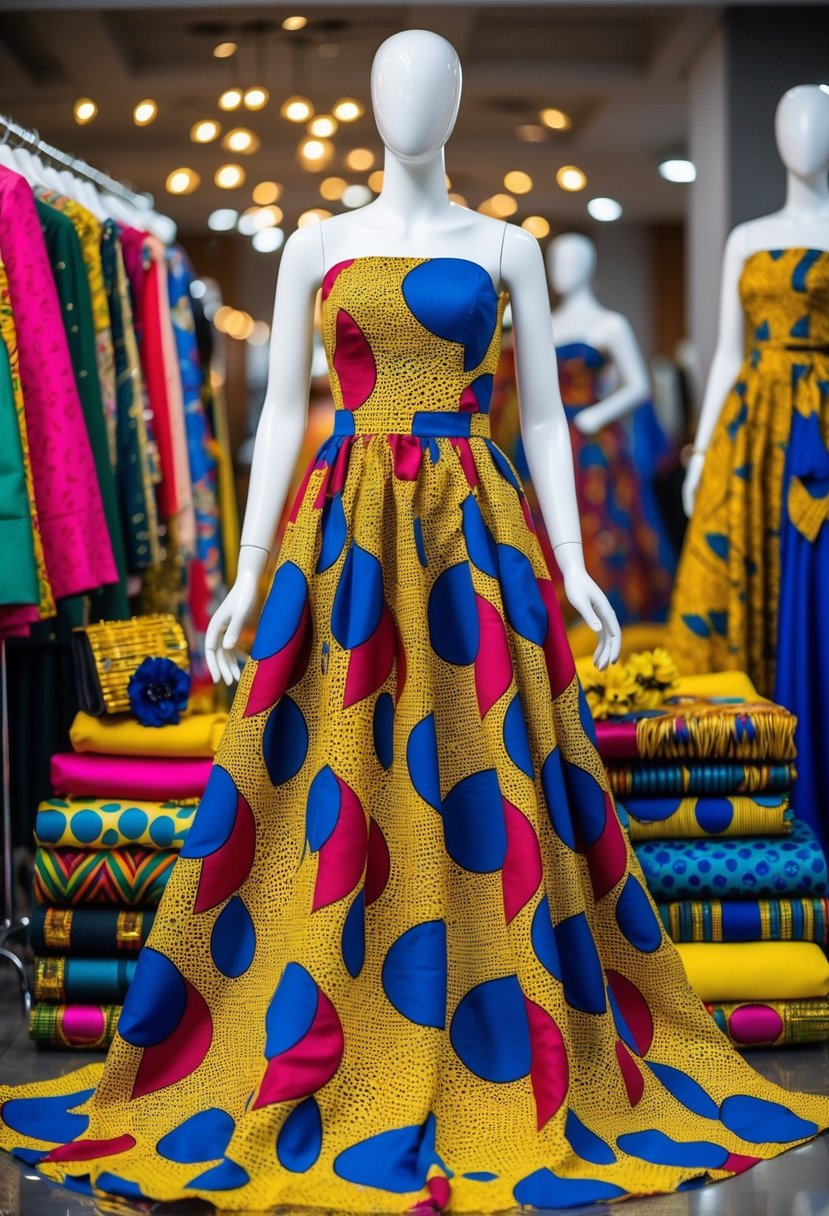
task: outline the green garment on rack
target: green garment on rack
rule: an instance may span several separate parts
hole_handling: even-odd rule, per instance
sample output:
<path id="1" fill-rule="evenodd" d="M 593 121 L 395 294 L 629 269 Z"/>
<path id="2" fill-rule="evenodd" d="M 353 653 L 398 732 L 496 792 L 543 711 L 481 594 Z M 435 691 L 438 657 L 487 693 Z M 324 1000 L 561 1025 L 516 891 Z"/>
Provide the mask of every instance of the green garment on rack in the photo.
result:
<path id="1" fill-rule="evenodd" d="M 95 465 L 106 520 L 119 577 L 119 582 L 99 589 L 89 595 L 91 619 L 126 619 L 131 615 L 126 590 L 126 569 L 124 545 L 108 443 L 96 354 L 95 333 L 89 282 L 79 239 L 71 220 L 37 198 L 36 205 L 61 305 L 67 339 Z"/>
<path id="2" fill-rule="evenodd" d="M 0 341 L 0 551 L 3 556 L 2 576 L 0 580 L 0 604 L 39 604 L 39 591 L 31 513 L 26 485 L 22 446 L 17 418 L 9 355 L 4 342 Z"/>

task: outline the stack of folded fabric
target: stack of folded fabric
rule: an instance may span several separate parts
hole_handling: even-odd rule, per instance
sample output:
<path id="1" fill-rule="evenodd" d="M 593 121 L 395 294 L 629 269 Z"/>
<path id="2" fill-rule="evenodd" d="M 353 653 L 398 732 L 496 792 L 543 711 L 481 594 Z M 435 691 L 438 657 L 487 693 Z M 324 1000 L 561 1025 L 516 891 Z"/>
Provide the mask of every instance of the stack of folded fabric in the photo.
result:
<path id="1" fill-rule="evenodd" d="M 32 922 L 34 961 L 34 1001 L 29 1027 L 31 1037 L 44 1046 L 102 1048 L 110 1042 L 140 949 L 147 939 L 158 904 L 208 778 L 213 755 L 227 718 L 223 713 L 185 715 L 178 724 L 149 729 L 128 718 L 94 718 L 80 712 L 72 726 L 71 739 L 75 752 L 53 756 L 52 781 L 56 796 L 39 806 L 35 827 L 36 846 L 34 888 L 37 905 Z"/>
<path id="2" fill-rule="evenodd" d="M 741 672 L 680 681 L 680 691 L 660 708 L 596 723 L 599 747 L 647 885 L 669 936 L 676 942 L 693 987 L 709 1007 L 718 1024 L 738 1046 L 783 1044 L 829 1040 L 829 914 L 827 862 L 813 831 L 791 808 L 788 793 L 794 774 L 796 720 L 785 708 L 760 698 Z"/>

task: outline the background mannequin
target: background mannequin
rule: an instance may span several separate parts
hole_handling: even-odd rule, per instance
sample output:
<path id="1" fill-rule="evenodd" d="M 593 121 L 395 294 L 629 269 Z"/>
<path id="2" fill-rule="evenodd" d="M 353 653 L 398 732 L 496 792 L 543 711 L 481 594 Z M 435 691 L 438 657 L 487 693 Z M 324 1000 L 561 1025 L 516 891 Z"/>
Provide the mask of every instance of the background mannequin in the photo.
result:
<path id="1" fill-rule="evenodd" d="M 650 482 L 637 471 L 633 461 L 630 436 L 622 419 L 645 406 L 649 409 L 650 387 L 646 366 L 631 326 L 623 316 L 604 307 L 595 297 L 591 282 L 596 262 L 595 245 L 584 235 L 566 233 L 552 241 L 546 253 L 550 284 L 561 301 L 552 314 L 562 395 L 572 430 L 577 492 L 585 540 L 585 558 L 588 569 L 606 590 L 621 621 L 663 619 L 667 609 L 675 560 Z M 616 385 L 605 396 L 611 376 Z"/>
<path id="2" fill-rule="evenodd" d="M 807 84 L 787 91 L 778 106 L 775 126 L 778 148 L 788 172 L 786 203 L 780 211 L 736 227 L 727 241 L 723 267 L 719 340 L 704 399 L 696 442 L 683 490 L 686 511 L 693 512 L 674 594 L 670 644 L 678 662 L 694 671 L 739 668 L 748 671 L 758 689 L 792 709 L 799 719 L 796 806 L 827 842 L 826 809 L 829 802 L 825 692 L 829 674 L 826 622 L 829 616 L 829 403 L 825 390 L 829 366 L 829 93 Z"/>
<path id="3" fill-rule="evenodd" d="M 305 428 L 315 295 L 327 270 L 348 256 L 383 255 L 468 258 L 488 271 L 496 288 L 507 287 L 512 303 L 524 433 L 542 511 L 571 606 L 600 637 L 595 658 L 602 667 L 619 656 L 619 625 L 607 599 L 585 570 L 568 428 L 557 386 L 554 348 L 546 317 L 548 302 L 542 257 L 537 242 L 527 232 L 450 203 L 445 183 L 444 146 L 454 127 L 461 96 L 461 68 L 456 52 L 446 40 L 426 31 L 409 30 L 384 42 L 373 63 L 371 87 L 375 118 L 385 149 L 383 190 L 377 200 L 362 209 L 295 232 L 286 244 L 278 277 L 272 333 L 269 383 L 255 445 L 237 581 L 209 624 L 206 653 L 213 678 L 230 682 L 240 674 L 233 652 L 244 621 L 254 606 L 258 579 L 268 555 Z"/>

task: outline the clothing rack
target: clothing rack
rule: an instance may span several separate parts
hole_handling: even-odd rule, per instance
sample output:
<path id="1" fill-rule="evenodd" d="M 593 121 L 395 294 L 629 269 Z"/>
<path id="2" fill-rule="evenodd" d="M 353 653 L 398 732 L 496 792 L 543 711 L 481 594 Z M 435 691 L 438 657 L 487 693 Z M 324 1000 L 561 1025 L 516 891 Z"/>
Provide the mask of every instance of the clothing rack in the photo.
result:
<path id="1" fill-rule="evenodd" d="M 68 171 L 90 182 L 102 190 L 141 210 L 150 210 L 154 201 L 152 194 L 138 192 L 85 162 L 64 152 L 41 139 L 37 131 L 23 126 L 8 116 L 0 114 L 0 143 L 8 143 L 13 139 L 19 146 L 28 148 L 32 152 L 51 161 L 55 166 Z"/>

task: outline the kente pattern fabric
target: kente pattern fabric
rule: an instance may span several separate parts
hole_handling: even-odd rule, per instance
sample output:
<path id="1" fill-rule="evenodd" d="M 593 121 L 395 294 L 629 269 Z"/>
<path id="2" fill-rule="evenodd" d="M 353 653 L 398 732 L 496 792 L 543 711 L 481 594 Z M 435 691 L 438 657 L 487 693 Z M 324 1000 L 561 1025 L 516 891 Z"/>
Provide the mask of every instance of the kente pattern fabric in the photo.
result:
<path id="1" fill-rule="evenodd" d="M 69 799 L 51 798 L 40 803 L 36 814 L 34 835 L 36 843 L 50 848 L 99 849 L 136 845 L 149 849 L 179 850 L 192 822 L 196 804 L 194 799 L 188 806 L 177 802 L 129 801 L 77 797 Z"/>
<path id="2" fill-rule="evenodd" d="M 570 425 L 578 502 L 587 570 L 607 595 L 620 621 L 664 619 L 667 612 L 675 560 L 663 523 L 654 528 L 659 513 L 633 463 L 627 429 L 622 421 L 608 423 L 592 435 L 584 435 L 573 423 L 577 414 L 601 401 L 610 368 L 606 354 L 585 342 L 571 342 L 557 348 L 560 389 Z M 646 497 L 652 509 L 649 514 L 645 507 Z"/>
<path id="3" fill-rule="evenodd" d="M 47 953 L 110 957 L 123 954 L 137 955 L 146 942 L 155 918 L 155 911 L 150 909 L 129 909 L 98 907 L 60 907 L 35 904 L 30 915 L 30 941 L 35 955 Z"/>
<path id="4" fill-rule="evenodd" d="M 0 1094 L 0 1141 L 50 1177 L 109 1196 L 207 1199 L 226 1210 L 315 1205 L 344 1211 L 485 1211 L 591 1203 L 734 1174 L 829 1125 L 829 1098 L 786 1092 L 758 1076 L 733 1050 L 688 986 L 678 955 L 664 933 L 614 809 L 558 606 L 512 467 L 487 436 L 488 385 L 498 356 L 501 303 L 486 270 L 467 260 L 363 257 L 333 266 L 323 282 L 322 324 L 337 409 L 335 429 L 307 471 L 209 784 L 141 955 L 106 1064 Z"/>
<path id="5" fill-rule="evenodd" d="M 96 717 L 79 711 L 70 729 L 70 738 L 74 752 L 116 756 L 188 758 L 213 758 L 227 720 L 227 714 L 218 712 L 200 714 L 188 713 L 182 716 L 179 723 L 149 728 L 130 715 L 107 715 Z"/>
<path id="6" fill-rule="evenodd" d="M 169 799 L 184 800 L 202 796 L 211 770 L 211 761 L 205 758 L 166 758 L 67 753 L 59 752 L 51 756 L 50 777 L 53 790 L 60 795 L 101 797 L 109 800 L 115 790 L 120 798 L 156 801 Z"/>
<path id="7" fill-rule="evenodd" d="M 607 770 L 612 792 L 622 798 L 679 795 L 747 794 L 790 791 L 796 772 L 794 764 L 770 764 L 719 762 L 710 760 L 681 764 L 607 763 Z"/>
<path id="8" fill-rule="evenodd" d="M 829 948 L 829 900 L 822 898 L 781 898 L 744 901 L 715 899 L 660 903 L 657 908 L 667 933 L 674 942 L 738 942 L 768 940 L 773 941 L 791 940 L 814 942 L 825 949 Z"/>
<path id="9" fill-rule="evenodd" d="M 177 852 L 141 849 L 137 847 L 99 850 L 75 849 L 48 849 L 41 847 L 36 850 L 34 864 L 34 897 L 42 904 L 67 906 L 100 904 L 123 907 L 157 906 L 177 856 Z"/>
<path id="10" fill-rule="evenodd" d="M 745 1003 L 735 1002 L 708 1004 L 708 1008 L 716 1023 L 737 1048 L 790 1046 L 829 1041 L 829 1000 L 822 998 L 801 1000 L 781 1000 Z"/>
<path id="11" fill-rule="evenodd" d="M 29 1019 L 29 1036 L 42 1047 L 85 1050 L 104 1050 L 111 1043 L 121 1011 L 121 1006 L 104 1005 L 35 1003 L 32 1007 Z"/>
<path id="12" fill-rule="evenodd" d="M 705 697 L 670 697 L 662 710 L 647 710 L 618 719 L 606 719 L 595 723 L 600 755 L 606 760 L 643 759 L 662 761 L 694 759 L 781 761 L 793 760 L 796 754 L 794 739 L 796 719 L 785 707 L 763 700 L 747 701 L 737 698 Z"/>
<path id="13" fill-rule="evenodd" d="M 736 382 L 724 404 L 707 453 L 696 505 L 689 527 L 674 592 L 669 648 L 683 669 L 704 671 L 738 668 L 749 673 L 759 692 L 787 706 L 797 718 L 798 773 L 795 804 L 827 845 L 826 809 L 829 805 L 829 774 L 826 767 L 825 691 L 829 677 L 829 650 L 818 643 L 829 617 L 829 283 L 829 251 L 795 248 L 756 252 L 746 259 L 738 286 L 747 321 L 748 349 Z"/>
<path id="14" fill-rule="evenodd" d="M 703 1001 L 770 999 L 802 999 L 829 996 L 829 962 L 824 951 L 815 943 L 792 941 L 762 941 L 734 943 L 679 943 L 676 947 L 691 985 Z"/>
<path id="15" fill-rule="evenodd" d="M 785 896 L 823 896 L 827 891 L 827 867 L 824 853 L 814 833 L 805 821 L 797 818 L 789 836 L 754 837 L 746 838 L 650 840 L 634 844 L 634 850 L 643 870 L 651 897 L 657 901 L 716 898 L 752 900 Z"/>
<path id="16" fill-rule="evenodd" d="M 134 975 L 137 959 L 117 958 L 49 956 L 34 958 L 33 1001 L 63 1004 L 121 1004 Z"/>
<path id="17" fill-rule="evenodd" d="M 720 836 L 768 836 L 789 834 L 793 829 L 794 815 L 788 794 L 756 794 L 747 795 L 647 798 L 627 799 L 616 808 L 626 825 L 631 840 L 713 837 Z"/>

